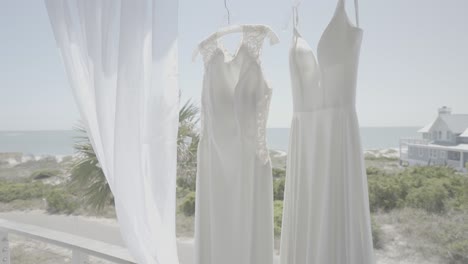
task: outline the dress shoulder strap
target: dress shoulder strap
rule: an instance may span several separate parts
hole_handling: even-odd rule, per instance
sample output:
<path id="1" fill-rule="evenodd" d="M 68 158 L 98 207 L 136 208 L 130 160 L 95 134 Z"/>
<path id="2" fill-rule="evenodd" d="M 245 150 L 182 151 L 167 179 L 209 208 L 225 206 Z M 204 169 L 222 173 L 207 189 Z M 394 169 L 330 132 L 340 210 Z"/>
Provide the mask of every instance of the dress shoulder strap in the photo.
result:
<path id="1" fill-rule="evenodd" d="M 359 0 L 354 0 L 355 10 L 356 27 L 360 27 L 359 18 Z M 339 0 L 338 4 L 338 8 L 345 8 L 345 0 Z"/>
<path id="2" fill-rule="evenodd" d="M 202 57 L 204 62 L 207 63 L 215 53 L 218 49 L 218 44 L 215 38 L 211 37 L 207 39 L 200 43 L 194 51 L 192 57 L 192 59 L 194 62 L 197 56 L 199 52 L 200 53 Z"/>
<path id="3" fill-rule="evenodd" d="M 270 27 L 263 25 L 244 25 L 243 36 L 243 43 L 247 48 L 252 55 L 253 56 L 258 58 L 261 52 L 265 38 L 268 38 L 270 42 L 270 46 L 279 43 L 279 39 L 277 35 L 273 31 Z"/>

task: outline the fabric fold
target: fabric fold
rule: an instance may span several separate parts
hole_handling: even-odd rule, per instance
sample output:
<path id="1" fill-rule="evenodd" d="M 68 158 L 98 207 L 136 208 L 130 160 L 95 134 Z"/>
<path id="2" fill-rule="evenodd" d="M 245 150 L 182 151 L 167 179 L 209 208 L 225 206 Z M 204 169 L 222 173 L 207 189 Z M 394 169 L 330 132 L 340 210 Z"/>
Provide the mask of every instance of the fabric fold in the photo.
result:
<path id="1" fill-rule="evenodd" d="M 177 52 L 178 0 L 142 0 L 128 1 L 106 0 L 44 0 L 56 40 L 84 125 L 115 199 L 116 211 L 123 239 L 137 262 L 144 264 L 178 264 L 175 229 L 175 206 L 178 111 Z"/>

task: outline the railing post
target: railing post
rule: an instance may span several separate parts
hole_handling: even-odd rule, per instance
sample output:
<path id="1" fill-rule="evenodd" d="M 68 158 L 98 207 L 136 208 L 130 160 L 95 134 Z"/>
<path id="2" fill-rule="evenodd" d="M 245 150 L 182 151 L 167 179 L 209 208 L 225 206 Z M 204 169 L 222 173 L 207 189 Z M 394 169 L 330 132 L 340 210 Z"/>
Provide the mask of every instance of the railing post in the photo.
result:
<path id="1" fill-rule="evenodd" d="M 73 251 L 72 249 L 72 264 L 89 264 L 89 259 L 87 255 L 82 252 L 78 250 L 74 249 Z"/>
<path id="2" fill-rule="evenodd" d="M 463 171 L 465 166 L 463 165 L 465 165 L 464 162 L 464 153 L 462 150 L 460 153 L 460 166 L 459 164 L 460 170 L 461 170 Z"/>
<path id="3" fill-rule="evenodd" d="M 5 231 L 0 229 L 0 263 L 3 264 L 10 264 L 10 251 L 9 244 L 8 233 Z"/>

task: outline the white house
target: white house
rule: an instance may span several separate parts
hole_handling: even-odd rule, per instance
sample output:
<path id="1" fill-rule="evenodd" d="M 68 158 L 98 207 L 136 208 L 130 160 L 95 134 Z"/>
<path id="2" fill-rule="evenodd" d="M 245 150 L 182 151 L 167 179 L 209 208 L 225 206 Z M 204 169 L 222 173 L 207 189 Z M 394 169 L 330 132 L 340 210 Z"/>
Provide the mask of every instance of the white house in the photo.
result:
<path id="1" fill-rule="evenodd" d="M 452 114 L 450 108 L 445 107 L 439 108 L 438 115 L 435 120 L 418 131 L 422 135 L 422 139 L 400 139 L 400 164 L 413 165 L 446 165 L 461 171 L 467 171 L 468 161 L 468 114 Z"/>

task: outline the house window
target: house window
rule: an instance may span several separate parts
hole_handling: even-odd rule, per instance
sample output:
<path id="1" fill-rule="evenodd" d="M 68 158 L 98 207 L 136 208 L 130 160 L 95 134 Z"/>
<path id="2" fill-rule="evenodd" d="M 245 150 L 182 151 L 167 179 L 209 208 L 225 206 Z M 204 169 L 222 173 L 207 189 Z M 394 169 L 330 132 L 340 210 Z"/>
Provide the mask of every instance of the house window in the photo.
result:
<path id="1" fill-rule="evenodd" d="M 448 153 L 448 158 L 449 160 L 458 161 L 460 160 L 460 152 L 450 151 Z"/>
<path id="2" fill-rule="evenodd" d="M 431 156 L 431 158 L 436 159 L 438 158 L 438 155 L 437 150 L 433 149 L 430 150 Z"/>
<path id="3" fill-rule="evenodd" d="M 451 131 L 447 131 L 447 140 L 451 141 L 452 139 L 452 132 Z"/>
<path id="4" fill-rule="evenodd" d="M 446 159 L 446 151 L 442 150 L 440 152 L 440 158 L 442 159 Z"/>
<path id="5" fill-rule="evenodd" d="M 438 134 L 438 139 L 441 140 L 442 140 L 442 131 L 439 131 Z"/>
<path id="6" fill-rule="evenodd" d="M 433 140 L 437 140 L 437 131 L 433 131 L 432 134 L 432 138 Z"/>
<path id="7" fill-rule="evenodd" d="M 419 157 L 423 157 L 424 155 L 424 149 L 422 148 L 417 149 L 420 151 L 418 151 L 419 153 Z"/>

